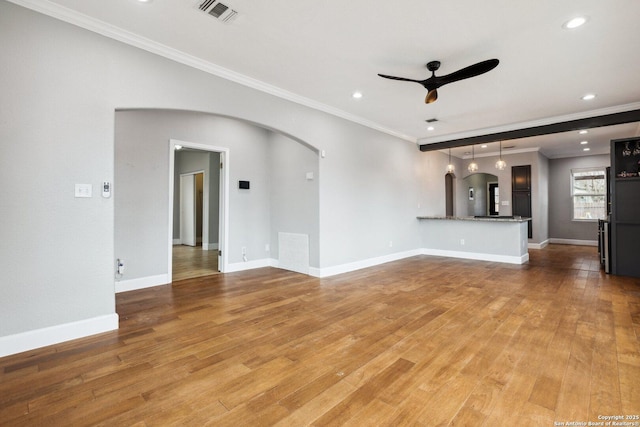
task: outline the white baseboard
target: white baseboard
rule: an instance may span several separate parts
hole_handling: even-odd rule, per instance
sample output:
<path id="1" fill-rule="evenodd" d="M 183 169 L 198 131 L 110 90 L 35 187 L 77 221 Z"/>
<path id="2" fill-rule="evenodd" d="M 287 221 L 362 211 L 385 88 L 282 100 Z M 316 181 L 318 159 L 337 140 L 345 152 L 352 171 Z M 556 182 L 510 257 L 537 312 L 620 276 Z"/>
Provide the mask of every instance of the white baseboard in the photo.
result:
<path id="1" fill-rule="evenodd" d="M 173 239 L 173 245 L 181 245 L 182 243 L 181 239 L 179 238 L 177 239 Z"/>
<path id="2" fill-rule="evenodd" d="M 163 285 L 171 283 L 171 278 L 166 274 L 160 274 L 162 275 L 149 276 L 135 279 L 125 280 L 115 282 L 115 292 L 117 293 L 135 290 L 142 289 L 155 286 Z"/>
<path id="3" fill-rule="evenodd" d="M 242 271 L 254 269 L 258 268 L 271 267 L 277 266 L 277 261 L 273 259 L 269 258 L 255 260 L 244 262 L 232 263 L 228 264 L 225 270 L 225 273 L 229 273 Z"/>
<path id="4" fill-rule="evenodd" d="M 119 319 L 118 314 L 114 313 L 89 319 L 39 329 L 2 337 L 0 337 L 0 357 L 2 357 L 68 341 L 118 329 L 118 323 Z"/>
<path id="5" fill-rule="evenodd" d="M 467 252 L 431 249 L 424 248 L 426 249 L 422 249 L 422 254 L 427 255 L 448 257 L 455 258 L 478 260 L 514 264 L 523 264 L 529 261 L 529 254 L 527 253 L 521 256 L 515 256 L 499 255 L 480 253 Z"/>
<path id="6" fill-rule="evenodd" d="M 550 243 L 555 244 L 577 245 L 582 246 L 598 246 L 598 241 L 596 240 L 586 240 L 568 239 L 554 238 L 550 238 L 549 241 Z"/>
<path id="7" fill-rule="evenodd" d="M 309 275 L 322 278 L 366 268 L 414 256 L 422 254 L 421 250 L 410 250 L 412 251 L 401 252 L 363 260 L 335 266 L 322 268 L 309 268 Z"/>
<path id="8" fill-rule="evenodd" d="M 548 239 L 540 243 L 528 243 L 528 249 L 544 249 L 550 242 L 550 240 Z"/>

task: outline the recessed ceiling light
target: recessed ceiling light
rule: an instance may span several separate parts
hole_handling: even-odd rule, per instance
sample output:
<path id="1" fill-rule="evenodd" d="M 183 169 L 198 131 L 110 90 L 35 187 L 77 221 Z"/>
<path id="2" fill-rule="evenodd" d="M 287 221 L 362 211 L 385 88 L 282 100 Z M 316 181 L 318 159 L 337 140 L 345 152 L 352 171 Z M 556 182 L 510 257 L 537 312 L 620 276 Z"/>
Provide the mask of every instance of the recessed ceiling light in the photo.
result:
<path id="1" fill-rule="evenodd" d="M 364 95 L 360 92 L 357 91 L 352 94 L 352 98 L 357 99 L 361 99 L 363 96 Z"/>
<path id="2" fill-rule="evenodd" d="M 595 98 L 597 96 L 594 94 L 587 94 L 581 97 L 583 98 L 580 99 L 587 101 L 587 100 L 591 100 Z"/>
<path id="3" fill-rule="evenodd" d="M 583 25 L 587 22 L 587 17 L 581 16 L 577 17 L 575 17 L 564 23 L 562 27 L 565 29 L 574 29 L 579 27 Z"/>
<path id="4" fill-rule="evenodd" d="M 590 148 L 586 147 L 588 148 L 584 148 L 583 151 L 586 151 L 584 152 L 589 151 L 590 151 Z"/>
<path id="5" fill-rule="evenodd" d="M 588 134 L 588 130 L 582 130 L 578 132 L 580 133 L 578 134 L 585 135 L 583 134 Z"/>
<path id="6" fill-rule="evenodd" d="M 588 144 L 588 141 L 585 140 L 580 142 L 581 145 L 585 145 Z"/>
<path id="7" fill-rule="evenodd" d="M 487 145 L 486 144 L 482 144 L 481 147 L 482 148 L 487 148 Z"/>
<path id="8" fill-rule="evenodd" d="M 436 127 L 430 126 L 426 129 L 429 131 L 432 131 L 436 129 L 434 128 Z"/>

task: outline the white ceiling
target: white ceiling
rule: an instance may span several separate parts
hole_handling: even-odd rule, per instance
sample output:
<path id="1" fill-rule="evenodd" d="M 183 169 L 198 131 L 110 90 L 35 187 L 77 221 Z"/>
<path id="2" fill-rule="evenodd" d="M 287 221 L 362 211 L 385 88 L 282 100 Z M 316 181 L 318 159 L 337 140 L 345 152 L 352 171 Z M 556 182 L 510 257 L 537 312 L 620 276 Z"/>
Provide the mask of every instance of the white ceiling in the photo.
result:
<path id="1" fill-rule="evenodd" d="M 267 1 L 221 0 L 239 12 L 236 20 L 227 25 L 198 10 L 198 0 L 154 0 L 145 4 L 135 0 L 11 0 L 11 1 L 171 57 L 198 64 L 208 71 L 416 142 L 425 143 L 489 133 L 496 130 L 524 128 L 533 123 L 551 123 L 564 118 L 586 117 L 640 108 L 640 64 L 639 0 L 545 0 L 535 1 L 491 0 L 482 2 L 475 0 L 441 1 L 417 0 L 390 1 L 372 0 L 271 0 Z M 596 129 L 586 136 L 592 151 L 583 153 L 582 136 L 573 133 L 505 142 L 517 149 L 539 149 L 550 158 L 607 153 L 610 139 L 640 135 L 637 123 Z M 425 105 L 426 89 L 415 83 L 382 79 L 377 73 L 420 79 L 430 76 L 424 64 L 435 59 L 443 62 L 437 75 L 447 74 L 491 57 L 501 60 L 497 68 L 483 75 L 441 87 L 437 103 Z M 571 31 L 562 28 L 563 22 L 578 15 L 587 15 L 588 23 Z M 435 130 L 429 131 L 425 119 L 438 118 Z M 585 93 L 598 94 L 593 101 L 580 100 Z M 355 90 L 364 93 L 359 101 L 350 97 Z M 463 156 L 465 148 L 454 149 L 454 155 Z"/>

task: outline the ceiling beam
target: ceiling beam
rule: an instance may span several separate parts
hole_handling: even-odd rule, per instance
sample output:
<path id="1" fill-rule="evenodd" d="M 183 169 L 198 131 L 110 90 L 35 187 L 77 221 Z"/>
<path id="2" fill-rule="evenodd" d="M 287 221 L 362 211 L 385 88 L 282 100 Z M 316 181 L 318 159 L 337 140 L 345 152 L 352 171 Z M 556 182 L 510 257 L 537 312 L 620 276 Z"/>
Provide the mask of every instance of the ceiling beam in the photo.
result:
<path id="1" fill-rule="evenodd" d="M 545 125 L 531 127 L 520 129 L 462 138 L 434 143 L 420 144 L 420 151 L 426 152 L 493 142 L 510 140 L 529 137 L 572 131 L 636 122 L 640 122 L 640 109 L 629 111 L 578 119 Z"/>

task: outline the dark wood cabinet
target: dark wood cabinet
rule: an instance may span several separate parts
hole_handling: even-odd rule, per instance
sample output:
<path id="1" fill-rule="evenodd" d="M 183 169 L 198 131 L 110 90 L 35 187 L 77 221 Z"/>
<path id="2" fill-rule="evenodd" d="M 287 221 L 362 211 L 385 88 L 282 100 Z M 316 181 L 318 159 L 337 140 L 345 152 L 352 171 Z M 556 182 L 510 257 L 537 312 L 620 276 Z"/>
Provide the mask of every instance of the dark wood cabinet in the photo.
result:
<path id="1" fill-rule="evenodd" d="M 523 166 L 512 166 L 512 191 L 531 191 L 531 165 L 525 165 Z"/>
<path id="2" fill-rule="evenodd" d="M 613 274 L 636 277 L 640 277 L 640 264 L 637 255 L 640 239 L 640 137 L 611 141 L 611 171 L 610 182 L 611 204 L 611 270 Z"/>
<path id="3" fill-rule="evenodd" d="M 531 165 L 525 165 L 523 166 L 512 166 L 512 214 L 524 217 L 532 217 L 531 196 Z M 532 238 L 532 221 L 528 221 L 528 238 Z"/>

